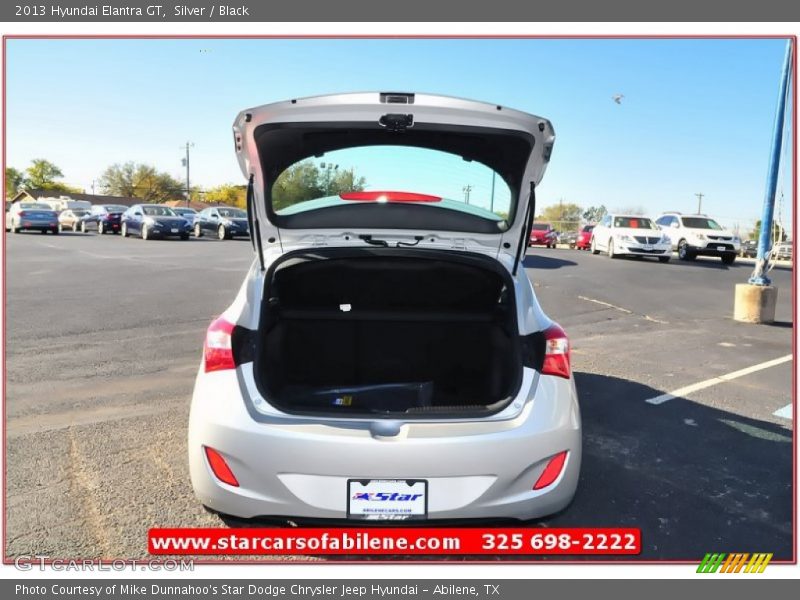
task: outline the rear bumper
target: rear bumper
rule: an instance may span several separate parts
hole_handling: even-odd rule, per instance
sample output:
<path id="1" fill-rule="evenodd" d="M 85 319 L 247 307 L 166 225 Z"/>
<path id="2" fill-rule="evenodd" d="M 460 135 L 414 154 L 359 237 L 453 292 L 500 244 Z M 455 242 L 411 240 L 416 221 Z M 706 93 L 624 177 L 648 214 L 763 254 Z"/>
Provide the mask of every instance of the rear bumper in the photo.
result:
<path id="1" fill-rule="evenodd" d="M 406 422 L 397 436 L 383 438 L 372 435 L 368 420 L 315 420 L 296 417 L 253 418 L 247 408 L 234 370 L 209 373 L 199 372 L 191 407 L 188 444 L 191 479 L 195 494 L 202 503 L 216 511 L 245 518 L 274 516 L 291 518 L 347 519 L 347 479 L 426 479 L 428 483 L 428 519 L 533 519 L 560 511 L 569 504 L 576 490 L 581 460 L 581 422 L 574 381 L 548 376 L 540 376 L 535 395 L 517 417 L 504 421 L 472 421 Z M 219 482 L 210 470 L 202 446 L 210 446 L 222 454 L 240 484 L 238 488 Z M 552 456 L 566 450 L 569 454 L 562 472 L 554 483 L 540 491 L 531 489 Z"/>
<path id="2" fill-rule="evenodd" d="M 54 222 L 46 221 L 48 222 L 38 221 L 21 221 L 18 226 L 18 229 L 23 230 L 46 230 L 44 231 L 53 230 L 57 230 L 59 226 L 58 222 Z"/>

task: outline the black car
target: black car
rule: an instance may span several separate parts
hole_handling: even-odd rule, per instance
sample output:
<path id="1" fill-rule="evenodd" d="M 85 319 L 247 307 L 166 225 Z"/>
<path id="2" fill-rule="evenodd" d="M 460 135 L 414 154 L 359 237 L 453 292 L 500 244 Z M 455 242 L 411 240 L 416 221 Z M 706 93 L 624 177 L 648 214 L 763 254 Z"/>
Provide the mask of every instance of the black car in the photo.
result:
<path id="1" fill-rule="evenodd" d="M 230 239 L 237 236 L 249 237 L 249 229 L 246 211 L 237 208 L 227 207 L 212 207 L 203 210 L 197 216 L 194 222 L 194 235 L 199 238 L 206 233 L 214 233 L 219 240 Z"/>
<path id="2" fill-rule="evenodd" d="M 578 232 L 576 231 L 561 232 L 558 237 L 558 243 L 561 244 L 568 245 L 572 249 L 574 249 L 577 242 L 578 236 Z"/>
<path id="3" fill-rule="evenodd" d="M 740 250 L 740 256 L 748 258 L 755 258 L 757 255 L 758 240 L 745 240 L 741 243 Z"/>
<path id="4" fill-rule="evenodd" d="M 131 206 L 122 216 L 121 223 L 121 234 L 124 239 L 129 235 L 138 235 L 145 240 L 157 237 L 163 238 L 173 236 L 185 240 L 189 238 L 191 227 L 187 220 L 177 215 L 169 206 L 154 204 L 139 204 Z"/>
<path id="5" fill-rule="evenodd" d="M 84 216 L 80 221 L 79 226 L 81 231 L 85 233 L 91 229 L 95 229 L 98 234 L 119 233 L 122 215 L 128 208 L 127 206 L 110 204 L 108 205 L 92 205 L 89 215 Z"/>

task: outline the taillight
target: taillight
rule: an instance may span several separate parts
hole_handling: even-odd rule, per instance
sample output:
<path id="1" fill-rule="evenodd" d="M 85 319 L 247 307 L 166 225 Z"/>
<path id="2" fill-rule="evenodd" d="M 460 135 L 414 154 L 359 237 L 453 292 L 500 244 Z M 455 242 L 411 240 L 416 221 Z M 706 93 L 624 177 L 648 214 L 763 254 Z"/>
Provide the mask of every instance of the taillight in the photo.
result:
<path id="1" fill-rule="evenodd" d="M 550 459 L 544 470 L 532 488 L 538 490 L 546 487 L 554 483 L 561 473 L 568 453 L 567 451 L 563 451 Z"/>
<path id="2" fill-rule="evenodd" d="M 544 332 L 545 338 L 545 355 L 542 370 L 542 374 L 559 376 L 568 379 L 571 373 L 570 362 L 570 354 L 569 341 L 563 329 L 558 324 L 553 324 Z"/>
<path id="3" fill-rule="evenodd" d="M 228 465 L 221 454 L 210 447 L 204 446 L 205 453 L 210 467 L 215 476 L 222 482 L 232 486 L 238 487 L 239 483 Z"/>
<path id="4" fill-rule="evenodd" d="M 28 213 L 25 211 L 20 211 L 18 214 L 19 217 L 23 217 L 27 216 Z"/>
<path id="5" fill-rule="evenodd" d="M 211 323 L 207 331 L 204 347 L 204 356 L 205 372 L 209 372 L 221 370 L 234 369 L 236 366 L 233 355 L 232 346 L 232 333 L 235 326 L 221 317 Z"/>

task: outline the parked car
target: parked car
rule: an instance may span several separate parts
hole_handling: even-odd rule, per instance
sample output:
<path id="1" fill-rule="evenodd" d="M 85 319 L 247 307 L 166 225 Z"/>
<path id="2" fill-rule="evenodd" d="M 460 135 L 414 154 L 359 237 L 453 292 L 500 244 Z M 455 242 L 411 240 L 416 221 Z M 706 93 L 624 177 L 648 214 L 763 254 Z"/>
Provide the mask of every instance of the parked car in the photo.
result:
<path id="1" fill-rule="evenodd" d="M 594 225 L 586 225 L 581 228 L 575 243 L 575 248 L 582 250 L 589 250 L 591 243 L 592 232 L 594 228 Z"/>
<path id="2" fill-rule="evenodd" d="M 49 205 L 42 203 L 20 202 L 16 202 L 8 206 L 5 218 L 5 230 L 18 233 L 24 230 L 37 230 L 44 234 L 48 231 L 54 234 L 59 234 L 58 214 L 49 207 Z"/>
<path id="3" fill-rule="evenodd" d="M 193 226 L 198 214 L 196 210 L 189 207 L 181 207 L 177 206 L 172 209 L 177 215 L 182 217 L 187 220 L 189 224 Z"/>
<path id="4" fill-rule="evenodd" d="M 563 232 L 559 233 L 557 239 L 558 243 L 563 245 L 567 245 L 571 248 L 574 248 L 577 241 L 578 233 L 577 231 L 571 231 L 567 232 Z"/>
<path id="5" fill-rule="evenodd" d="M 60 196 L 58 197 L 42 197 L 38 198 L 38 203 L 46 204 L 53 210 L 59 213 L 65 210 L 70 209 L 90 210 L 91 206 L 91 202 L 84 200 L 74 200 L 67 196 Z"/>
<path id="6" fill-rule="evenodd" d="M 672 249 L 669 237 L 664 234 L 652 220 L 646 217 L 635 215 L 608 214 L 593 228 L 590 247 L 593 254 L 605 251 L 611 259 L 624 256 L 653 257 L 664 263 L 669 262 L 672 254 Z"/>
<path id="7" fill-rule="evenodd" d="M 677 250 L 680 260 L 690 261 L 701 255 L 708 256 L 719 256 L 724 264 L 729 265 L 733 264 L 740 249 L 740 240 L 738 236 L 720 226 L 716 221 L 705 215 L 699 214 L 684 215 L 677 212 L 665 213 L 655 221 L 671 240 L 672 248 Z"/>
<path id="8" fill-rule="evenodd" d="M 65 230 L 71 230 L 75 232 L 79 231 L 81 220 L 90 214 L 88 210 L 82 209 L 67 209 L 62 211 L 58 215 L 58 223 L 59 231 L 62 232 Z"/>
<path id="9" fill-rule="evenodd" d="M 144 240 L 150 239 L 154 237 L 179 237 L 183 240 L 187 240 L 191 231 L 191 227 L 185 219 L 178 216 L 169 206 L 154 204 L 138 204 L 132 206 L 123 213 L 121 220 L 121 234 L 123 238 L 129 235 L 138 235 Z"/>
<path id="10" fill-rule="evenodd" d="M 247 109 L 238 115 L 233 127 L 240 167 L 252 186 L 255 260 L 232 304 L 209 327 L 191 404 L 188 445 L 191 480 L 197 499 L 211 510 L 240 517 L 314 518 L 350 520 L 531 519 L 564 510 L 576 491 L 581 459 L 581 423 L 566 333 L 543 313 L 523 265 L 530 189 L 539 184 L 549 161 L 554 132 L 549 120 L 495 105 L 431 95 L 360 93 L 300 99 Z M 371 189 L 320 197 L 312 191 L 291 199 L 281 196 L 280 174 L 314 156 L 352 166 L 370 182 Z M 488 174 L 510 199 L 510 223 L 490 211 L 445 195 L 450 180 Z M 370 161 L 378 153 L 387 161 Z"/>
<path id="11" fill-rule="evenodd" d="M 89 214 L 82 219 L 80 226 L 82 232 L 94 230 L 100 235 L 108 233 L 116 234 L 120 232 L 122 215 L 129 207 L 122 205 L 104 204 L 102 205 L 93 205 Z"/>
<path id="12" fill-rule="evenodd" d="M 200 237 L 205 233 L 210 232 L 216 235 L 218 239 L 223 240 L 239 236 L 249 236 L 249 229 L 247 217 L 247 213 L 243 210 L 237 208 L 223 207 L 209 207 L 200 212 L 196 217 L 193 228 L 195 237 Z"/>
<path id="13" fill-rule="evenodd" d="M 528 246 L 543 245 L 549 248 L 555 248 L 557 241 L 557 234 L 556 232 L 549 223 L 533 223 L 531 230 Z"/>
<path id="14" fill-rule="evenodd" d="M 741 244 L 739 253 L 741 257 L 750 258 L 754 258 L 757 256 L 758 240 L 744 240 Z"/>
<path id="15" fill-rule="evenodd" d="M 782 242 L 778 242 L 773 246 L 772 253 L 773 257 L 778 260 L 787 260 L 791 261 L 793 253 L 792 248 L 792 243 L 787 241 Z"/>

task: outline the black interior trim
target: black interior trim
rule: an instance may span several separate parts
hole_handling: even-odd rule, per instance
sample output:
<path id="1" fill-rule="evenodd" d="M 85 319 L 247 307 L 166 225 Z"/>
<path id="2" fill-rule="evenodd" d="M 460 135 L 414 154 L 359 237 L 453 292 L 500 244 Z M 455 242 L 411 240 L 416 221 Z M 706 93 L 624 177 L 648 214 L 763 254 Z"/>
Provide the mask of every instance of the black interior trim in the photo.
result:
<path id="1" fill-rule="evenodd" d="M 484 233 L 498 233 L 497 223 L 472 215 L 451 210 L 432 211 L 430 206 L 386 204 L 333 207 L 289 215 L 279 215 L 273 210 L 271 198 L 273 183 L 286 168 L 302 160 L 343 148 L 388 145 L 428 148 L 461 156 L 468 161 L 477 161 L 496 171 L 510 188 L 512 200 L 509 223 L 514 221 L 526 165 L 535 144 L 535 137 L 522 131 L 496 128 L 422 123 L 417 122 L 400 132 L 387 129 L 376 122 L 296 122 L 263 124 L 255 129 L 254 136 L 265 181 L 264 195 L 268 217 L 271 223 L 280 228 L 293 229 L 346 227 L 357 228 L 406 228 Z"/>

